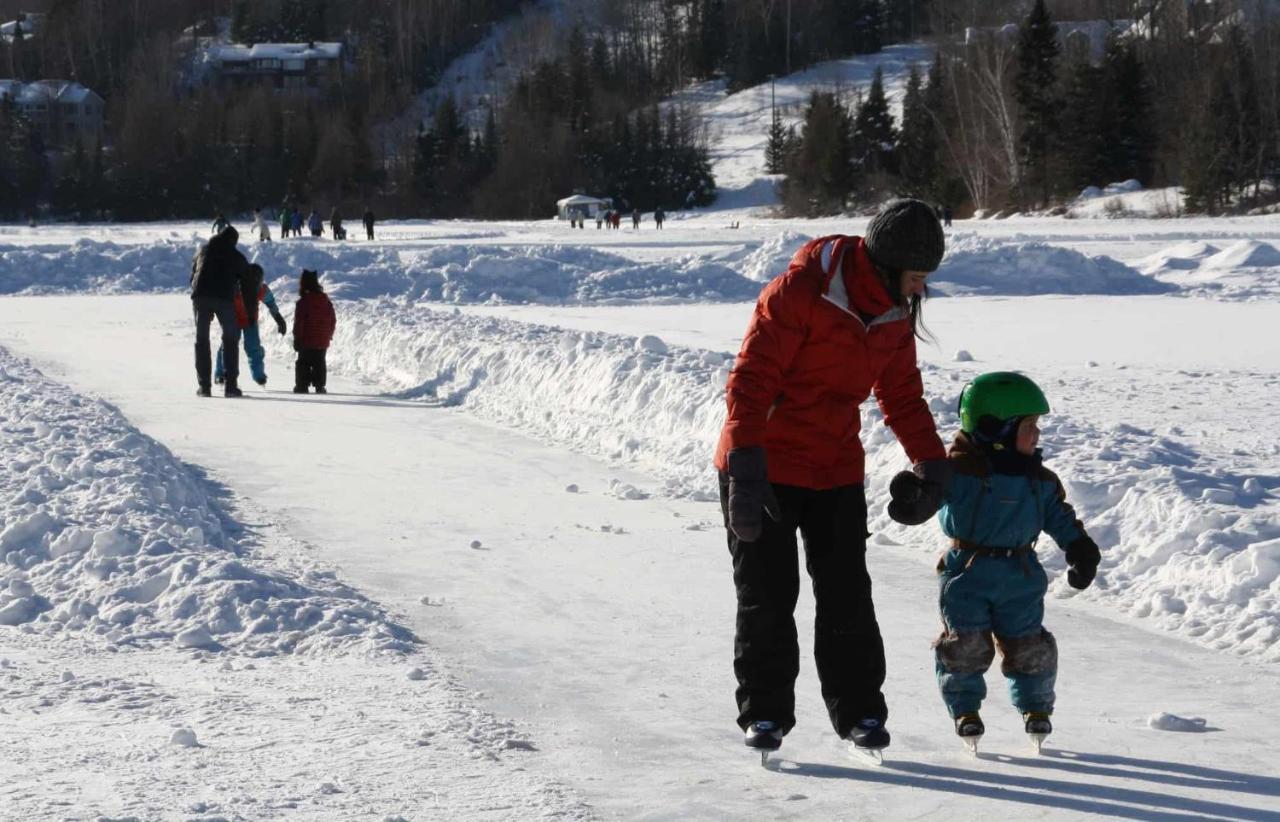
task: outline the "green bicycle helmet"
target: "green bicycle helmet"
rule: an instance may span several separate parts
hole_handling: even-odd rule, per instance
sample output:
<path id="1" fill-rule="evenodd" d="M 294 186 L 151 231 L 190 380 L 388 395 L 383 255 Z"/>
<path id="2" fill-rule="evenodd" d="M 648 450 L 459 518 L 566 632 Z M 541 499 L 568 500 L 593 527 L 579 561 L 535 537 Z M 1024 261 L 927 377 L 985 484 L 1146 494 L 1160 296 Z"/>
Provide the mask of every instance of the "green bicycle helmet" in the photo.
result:
<path id="1" fill-rule="evenodd" d="M 959 400 L 959 411 L 962 431 L 971 434 L 978 433 L 984 417 L 991 417 L 1000 423 L 1015 417 L 1047 414 L 1050 409 L 1043 392 L 1030 378 L 1014 372 L 992 372 L 977 376 L 962 389 Z"/>

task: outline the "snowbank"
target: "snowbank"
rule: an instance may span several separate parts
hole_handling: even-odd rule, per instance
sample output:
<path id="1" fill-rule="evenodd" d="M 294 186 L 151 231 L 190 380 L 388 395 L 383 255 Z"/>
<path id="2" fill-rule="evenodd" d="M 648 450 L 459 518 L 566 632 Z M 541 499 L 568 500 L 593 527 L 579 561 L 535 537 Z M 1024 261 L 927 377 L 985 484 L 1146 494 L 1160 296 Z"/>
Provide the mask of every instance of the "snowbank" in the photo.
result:
<path id="1" fill-rule="evenodd" d="M 1177 290 L 1176 286 L 1155 280 L 1107 256 L 1089 256 L 1074 250 L 1038 242 L 1010 242 L 967 234 L 956 234 L 949 243 L 947 253 L 940 268 L 930 279 L 930 287 L 946 295 L 976 294 L 988 295 L 1091 294 L 1125 295 L 1166 293 Z"/>
<path id="2" fill-rule="evenodd" d="M 707 500 L 717 498 L 711 455 L 724 415 L 723 388 L 733 361 L 732 354 L 671 346 L 653 337 L 637 338 L 522 323 L 382 300 L 340 305 L 342 315 L 329 363 L 406 396 L 457 406 L 581 452 L 632 465 L 660 479 L 669 494 Z M 1155 618 L 1162 627 L 1226 650 L 1280 662 L 1280 505 L 1275 498 L 1276 481 L 1239 474 L 1217 465 L 1176 437 L 1122 425 L 1103 431 L 1087 422 L 1049 417 L 1044 423 L 1044 439 L 1051 466 L 1063 476 L 1071 500 L 1105 553 L 1097 585 L 1081 595 L 1068 588 L 1061 573 L 1055 575 L 1053 595 L 1093 598 L 1138 616 Z M 884 516 L 888 479 L 906 460 L 874 403 L 862 406 L 873 529 L 894 541 L 920 544 L 932 553 L 942 542 L 936 529 L 903 529 Z M 957 431 L 956 404 L 965 373 L 926 365 L 925 379 L 940 432 Z M 1063 571 L 1062 552 L 1047 538 L 1039 548 L 1047 568 Z M 282 342 L 268 342 L 287 357 Z"/>
<path id="3" fill-rule="evenodd" d="M 1069 205 L 1065 216 L 1069 218 L 1090 219 L 1107 219 L 1140 217 L 1157 218 L 1181 217 L 1183 209 L 1183 192 L 1180 186 L 1145 190 L 1137 180 L 1109 184 L 1104 188 L 1093 186 L 1085 188 L 1074 202 Z"/>
<path id="4" fill-rule="evenodd" d="M 510 248 L 499 246 L 439 245 L 403 254 L 385 247 L 326 243 L 306 239 L 241 246 L 248 258 L 262 265 L 274 288 L 290 293 L 302 268 L 319 270 L 336 296 L 348 298 L 399 296 L 436 302 L 597 303 L 621 302 L 738 301 L 754 299 L 760 285 L 727 265 L 695 256 L 682 256 L 658 262 L 641 262 L 582 246 L 538 245 Z M 114 293 L 187 289 L 196 242 L 164 241 L 125 246 L 83 239 L 67 247 L 0 246 L 0 293 L 42 294 L 72 292 Z"/>
<path id="5" fill-rule="evenodd" d="M 1220 248 L 1205 241 L 1191 241 L 1180 243 L 1155 253 L 1140 261 L 1138 267 L 1147 274 L 1172 285 L 1189 295 L 1241 300 L 1273 299 L 1280 291 L 1280 249 L 1264 241 L 1241 239 Z"/>
<path id="6" fill-rule="evenodd" d="M 5 460 L 0 463 L 0 624 L 35 634 L 82 633 L 114 647 L 168 644 L 187 649 L 231 649 L 252 656 L 292 653 L 405 651 L 414 643 L 407 631 L 389 622 L 380 608 L 337 581 L 332 574 L 300 560 L 287 568 L 272 567 L 238 539 L 237 527 L 217 505 L 214 488 L 132 426 L 112 406 L 78 396 L 0 348 L 0 437 L 5 443 Z"/>

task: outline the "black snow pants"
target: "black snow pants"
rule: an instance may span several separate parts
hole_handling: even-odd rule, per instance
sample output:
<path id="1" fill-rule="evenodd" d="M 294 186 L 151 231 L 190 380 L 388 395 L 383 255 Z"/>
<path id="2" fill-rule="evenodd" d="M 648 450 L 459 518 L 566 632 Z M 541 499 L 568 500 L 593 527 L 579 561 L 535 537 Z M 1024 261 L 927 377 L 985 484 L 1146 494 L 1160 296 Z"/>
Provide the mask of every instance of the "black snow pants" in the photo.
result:
<path id="1" fill-rule="evenodd" d="M 192 297 L 193 313 L 196 326 L 195 363 L 199 387 L 210 388 L 212 373 L 212 362 L 210 336 L 210 327 L 215 316 L 218 321 L 222 334 L 222 347 L 224 354 L 225 374 L 228 385 L 236 385 L 238 376 L 240 329 L 238 324 L 233 299 L 202 296 Z"/>
<path id="2" fill-rule="evenodd" d="M 756 542 L 740 541 L 727 526 L 728 477 L 720 475 L 720 492 L 737 595 L 737 611 L 734 661 L 738 723 L 744 729 L 757 720 L 773 720 L 787 732 L 795 723 L 794 684 L 799 672 L 799 650 L 794 613 L 800 589 L 796 532 L 800 533 L 816 606 L 814 653 L 823 699 L 836 733 L 844 738 L 863 717 L 886 721 L 887 709 L 882 690 L 886 669 L 884 648 L 873 605 L 871 583 L 866 564 L 867 512 L 864 487 L 856 484 L 822 491 L 776 484 L 772 485 L 782 510 L 782 522 L 776 522 L 765 513 L 763 532 Z"/>
<path id="3" fill-rule="evenodd" d="M 325 390 L 327 376 L 326 349 L 305 349 L 297 352 L 297 358 L 295 366 L 295 390 L 305 391 L 309 386 L 313 386 L 318 390 Z"/>

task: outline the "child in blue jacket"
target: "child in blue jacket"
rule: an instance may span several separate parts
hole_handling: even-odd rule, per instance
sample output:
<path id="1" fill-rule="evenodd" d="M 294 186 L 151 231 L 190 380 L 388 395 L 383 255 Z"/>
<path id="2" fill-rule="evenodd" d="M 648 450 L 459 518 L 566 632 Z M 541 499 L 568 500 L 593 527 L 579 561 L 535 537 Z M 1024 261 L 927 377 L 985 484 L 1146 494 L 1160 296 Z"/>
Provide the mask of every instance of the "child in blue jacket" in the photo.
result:
<path id="1" fill-rule="evenodd" d="M 979 375 L 962 390 L 960 401 L 961 429 L 948 453 L 952 473 L 948 483 L 927 483 L 913 472 L 903 471 L 891 483 L 890 517 L 907 525 L 920 524 L 937 512 L 942 529 L 953 545 L 938 563 L 943 632 L 934 644 L 937 681 L 958 733 L 973 751 L 985 728 L 978 713 L 986 693 L 984 675 L 999 647 L 1013 705 L 1023 715 L 1024 729 L 1038 746 L 1051 730 L 1058 653 L 1054 636 L 1043 628 L 1044 598 L 1049 580 L 1035 553 L 1035 543 L 1044 531 L 1065 549 L 1070 586 L 1083 590 L 1093 582 L 1101 552 L 1077 518 L 1058 477 L 1041 463 L 1038 418 L 1050 410 L 1042 391 L 1028 377 L 1008 371 Z"/>

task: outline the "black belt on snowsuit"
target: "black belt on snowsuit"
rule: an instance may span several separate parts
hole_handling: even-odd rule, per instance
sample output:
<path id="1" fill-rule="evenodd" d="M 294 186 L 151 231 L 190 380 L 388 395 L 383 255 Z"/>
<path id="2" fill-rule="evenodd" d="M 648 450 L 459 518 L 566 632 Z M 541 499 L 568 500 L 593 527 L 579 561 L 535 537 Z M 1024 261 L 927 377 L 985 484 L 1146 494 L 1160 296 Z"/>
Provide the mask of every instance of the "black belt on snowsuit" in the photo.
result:
<path id="1" fill-rule="evenodd" d="M 959 538 L 953 538 L 952 543 L 954 549 L 971 552 L 971 555 L 964 567 L 967 571 L 978 556 L 1000 556 L 1007 557 L 1020 556 L 1021 564 L 1025 575 L 1031 576 L 1031 567 L 1026 557 L 1034 551 L 1034 543 L 1029 543 L 1011 548 L 987 546 Z"/>

